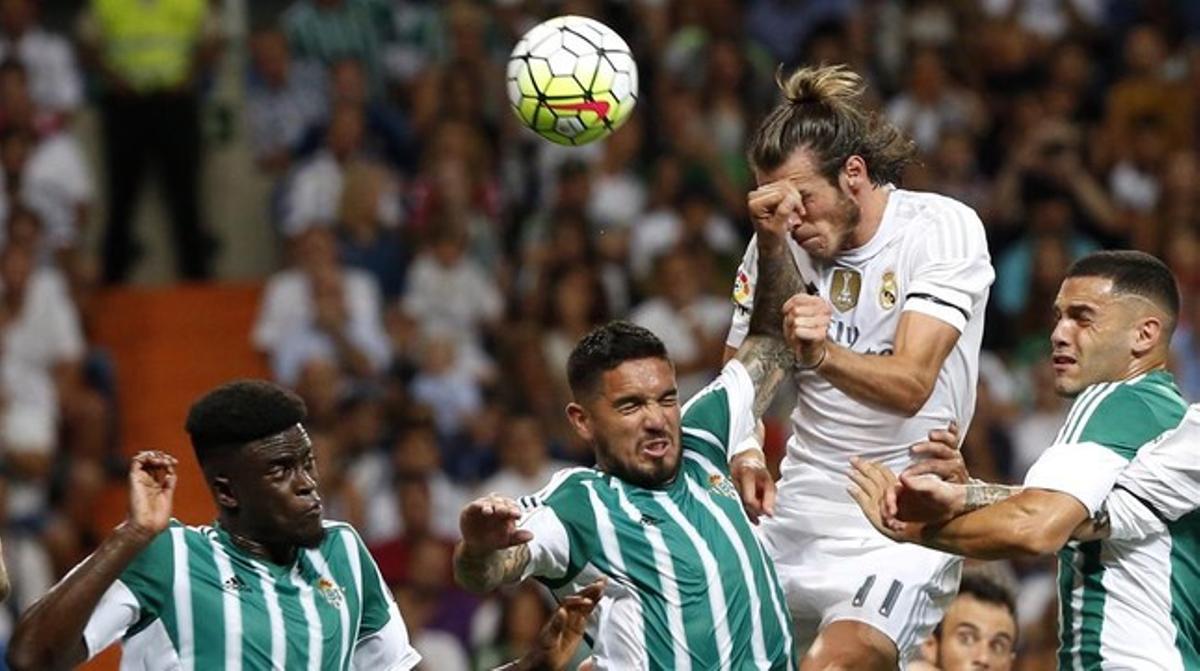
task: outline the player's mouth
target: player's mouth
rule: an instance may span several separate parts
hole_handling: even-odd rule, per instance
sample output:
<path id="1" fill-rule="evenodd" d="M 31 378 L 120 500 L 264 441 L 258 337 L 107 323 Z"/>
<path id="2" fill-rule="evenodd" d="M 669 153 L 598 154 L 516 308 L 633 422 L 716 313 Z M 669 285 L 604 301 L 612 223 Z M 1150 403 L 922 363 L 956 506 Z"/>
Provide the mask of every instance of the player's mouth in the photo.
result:
<path id="1" fill-rule="evenodd" d="M 305 518 L 311 518 L 315 517 L 319 518 L 323 513 L 323 505 L 318 501 L 317 501 L 305 509 L 301 515 Z"/>
<path id="2" fill-rule="evenodd" d="M 1052 357 L 1052 364 L 1056 373 L 1060 373 L 1064 372 L 1077 364 L 1076 358 L 1065 354 L 1057 354 Z"/>
<path id="3" fill-rule="evenodd" d="M 657 438 L 644 441 L 639 446 L 641 451 L 644 455 L 653 459 L 660 459 L 666 456 L 670 450 L 671 444 L 670 440 L 665 438 Z"/>

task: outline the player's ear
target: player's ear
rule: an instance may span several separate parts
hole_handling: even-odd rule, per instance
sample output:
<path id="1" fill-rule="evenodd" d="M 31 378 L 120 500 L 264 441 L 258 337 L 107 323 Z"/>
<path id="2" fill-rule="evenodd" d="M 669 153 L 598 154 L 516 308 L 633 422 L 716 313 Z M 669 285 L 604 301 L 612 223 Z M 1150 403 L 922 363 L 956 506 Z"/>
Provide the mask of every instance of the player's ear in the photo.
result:
<path id="1" fill-rule="evenodd" d="M 842 173 L 847 183 L 847 187 L 852 190 L 856 190 L 863 187 L 868 180 L 867 167 L 863 157 L 856 155 L 851 155 L 844 164 Z"/>
<path id="2" fill-rule="evenodd" d="M 586 409 L 579 402 L 570 402 L 566 408 L 566 412 L 568 420 L 574 430 L 579 437 L 587 443 L 591 443 L 594 436 L 594 432 L 591 425 L 590 416 Z"/>
<path id="3" fill-rule="evenodd" d="M 216 505 L 221 509 L 235 509 L 239 507 L 238 500 L 229 478 L 223 475 L 218 474 L 212 476 L 209 480 L 211 489 Z"/>
<path id="4" fill-rule="evenodd" d="M 1134 354 L 1138 356 L 1144 355 L 1158 346 L 1166 336 L 1162 318 L 1155 316 L 1146 316 L 1135 322 L 1133 349 Z"/>

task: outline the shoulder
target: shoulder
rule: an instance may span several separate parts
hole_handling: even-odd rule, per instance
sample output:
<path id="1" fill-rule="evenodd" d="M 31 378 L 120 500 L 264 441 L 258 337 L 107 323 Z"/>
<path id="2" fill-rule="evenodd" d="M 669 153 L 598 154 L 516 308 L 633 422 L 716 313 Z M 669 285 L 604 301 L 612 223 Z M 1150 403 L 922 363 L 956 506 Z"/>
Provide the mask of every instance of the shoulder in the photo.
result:
<path id="1" fill-rule="evenodd" d="M 1095 442 L 1109 447 L 1131 459 L 1138 448 L 1178 425 L 1186 414 L 1187 404 L 1169 379 L 1163 379 L 1165 374 L 1140 375 L 1130 380 L 1092 385 L 1083 391 L 1073 404 L 1064 428 L 1063 442 Z"/>
<path id="2" fill-rule="evenodd" d="M 589 495 L 587 490 L 590 483 L 596 482 L 604 476 L 594 468 L 576 467 L 569 467 L 556 472 L 545 486 L 537 492 L 519 498 L 518 503 L 524 512 L 543 507 L 551 507 L 557 511 L 571 509 L 571 504 L 588 500 Z"/>
<path id="3" fill-rule="evenodd" d="M 981 235 L 985 234 L 982 221 L 973 208 L 953 198 L 936 193 L 896 189 L 891 196 L 898 199 L 895 208 L 896 216 L 907 225 L 921 232 L 921 237 L 931 234 L 941 236 L 964 232 Z"/>

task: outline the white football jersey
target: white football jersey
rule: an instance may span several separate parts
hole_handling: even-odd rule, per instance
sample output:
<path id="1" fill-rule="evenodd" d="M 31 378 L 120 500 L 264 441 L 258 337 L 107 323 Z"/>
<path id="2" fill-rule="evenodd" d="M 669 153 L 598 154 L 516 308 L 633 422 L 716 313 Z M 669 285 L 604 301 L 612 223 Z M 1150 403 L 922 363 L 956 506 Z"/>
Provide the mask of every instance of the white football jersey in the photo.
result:
<path id="1" fill-rule="evenodd" d="M 825 262 L 811 258 L 790 238 L 789 245 L 805 283 L 834 306 L 828 340 L 858 353 L 890 356 L 901 313 L 916 311 L 948 323 L 962 334 L 941 369 L 931 397 L 914 417 L 864 403 L 841 392 L 815 372 L 796 372 L 798 399 L 792 418 L 793 431 L 783 463 L 775 518 L 790 529 L 815 529 L 823 533 L 859 535 L 867 522 L 846 491 L 850 456 L 855 455 L 882 462 L 897 473 L 911 464 L 910 446 L 926 438 L 929 431 L 956 420 L 964 434 L 973 415 L 985 306 L 994 276 L 982 222 L 971 208 L 955 200 L 935 194 L 892 189 L 876 235 L 864 245 Z M 757 271 L 757 242 L 752 239 L 737 274 L 733 296 L 736 308 L 727 344 L 737 348 L 748 331 Z"/>

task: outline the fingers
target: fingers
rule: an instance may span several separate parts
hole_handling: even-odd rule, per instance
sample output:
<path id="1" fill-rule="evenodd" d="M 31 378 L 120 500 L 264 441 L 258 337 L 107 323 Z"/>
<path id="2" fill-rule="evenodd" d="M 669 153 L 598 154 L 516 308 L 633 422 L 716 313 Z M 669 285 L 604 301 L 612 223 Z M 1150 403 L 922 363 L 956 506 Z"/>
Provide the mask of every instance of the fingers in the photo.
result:
<path id="1" fill-rule="evenodd" d="M 174 488 L 177 479 L 175 470 L 179 460 L 163 451 L 143 451 L 136 454 L 131 461 L 130 477 L 136 479 L 139 473 L 143 473 L 153 479 L 156 485 L 163 489 L 170 490 Z"/>
<path id="2" fill-rule="evenodd" d="M 516 502 L 505 497 L 492 494 L 475 501 L 469 505 L 469 509 L 483 516 L 498 520 L 519 519 L 521 515 L 520 509 Z"/>
<path id="3" fill-rule="evenodd" d="M 947 443 L 937 439 L 934 435 L 941 434 L 947 436 L 952 435 L 944 431 L 934 431 L 930 433 L 930 440 L 935 442 L 922 442 L 914 445 L 909 449 L 913 456 L 934 459 L 957 459 L 959 454 L 956 443 Z"/>
<path id="4" fill-rule="evenodd" d="M 948 481 L 957 481 L 957 475 L 962 467 L 961 463 L 954 461 L 930 460 L 916 463 L 902 471 L 902 478 L 911 478 L 923 475 L 933 475 Z"/>
<path id="5" fill-rule="evenodd" d="M 533 539 L 534 537 L 533 533 L 525 529 L 516 529 L 509 537 L 508 547 L 527 543 Z"/>
<path id="6" fill-rule="evenodd" d="M 763 511 L 762 503 L 759 498 L 756 474 L 756 470 L 748 466 L 741 466 L 738 470 L 738 476 L 735 482 L 741 496 L 744 508 L 752 523 L 757 524 L 760 516 Z"/>
<path id="7" fill-rule="evenodd" d="M 763 472 L 760 480 L 763 492 L 762 499 L 762 507 L 764 514 L 773 518 L 774 514 L 776 495 L 776 484 L 768 472 Z"/>

